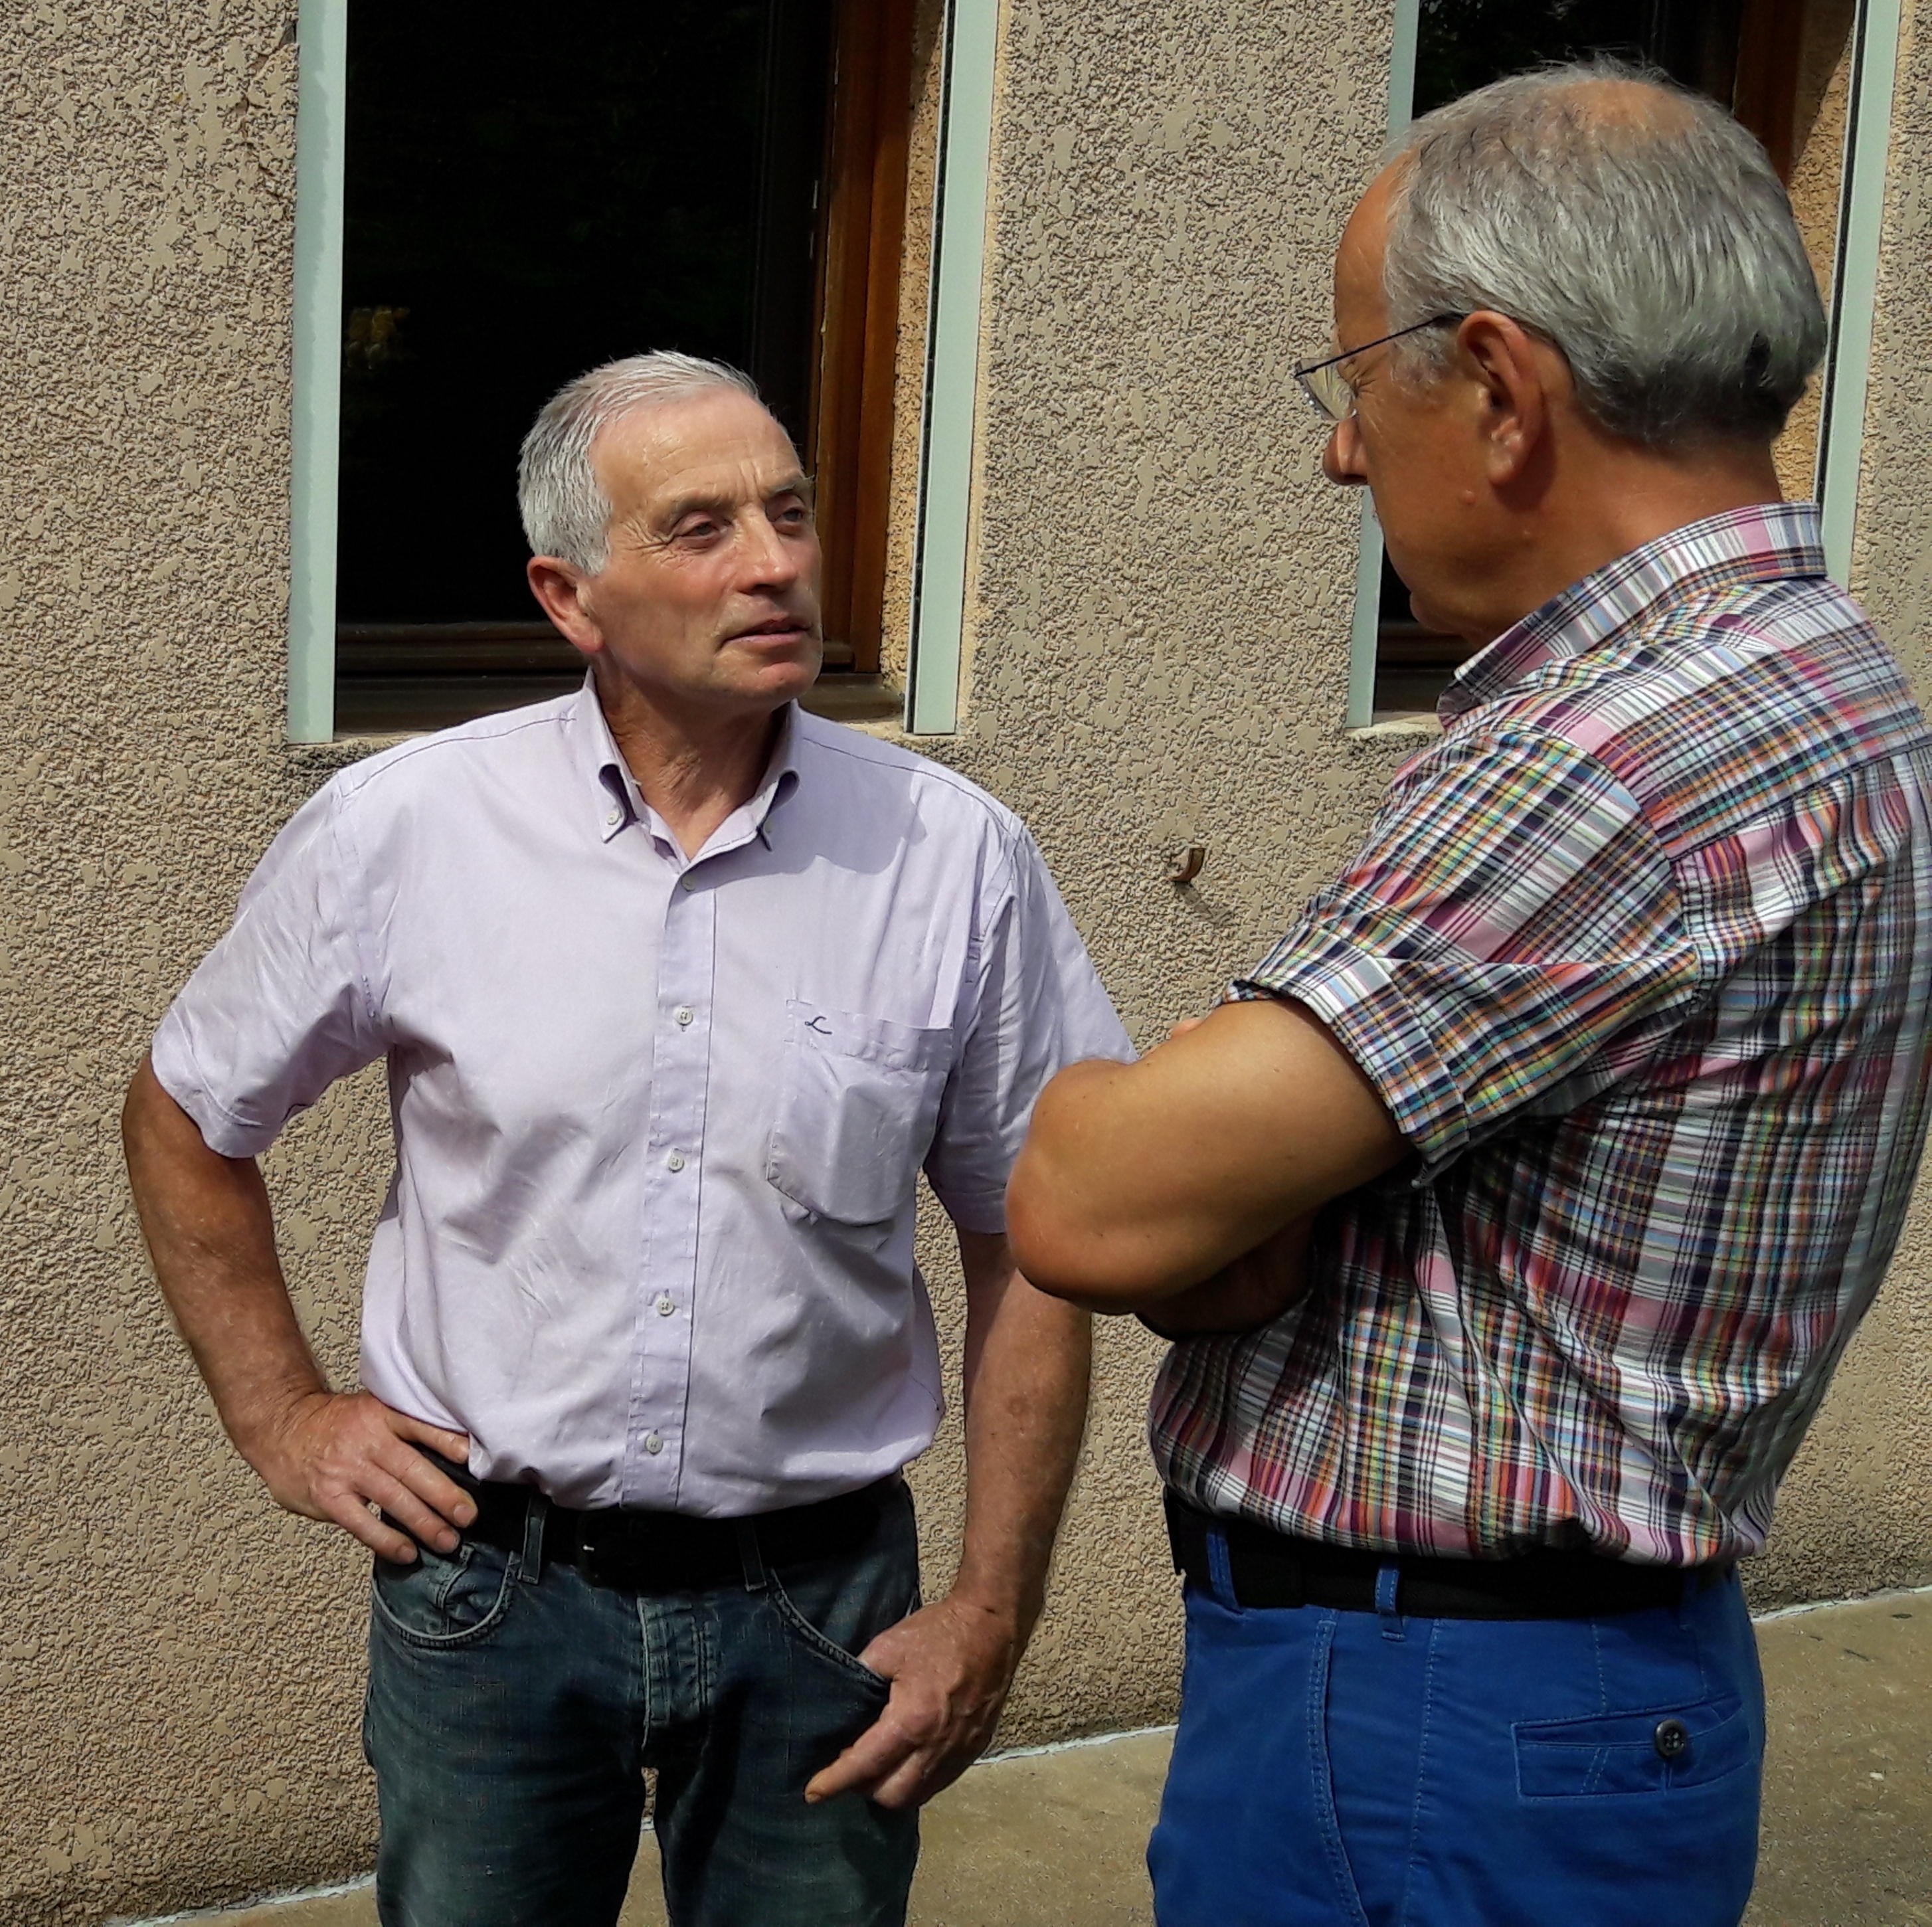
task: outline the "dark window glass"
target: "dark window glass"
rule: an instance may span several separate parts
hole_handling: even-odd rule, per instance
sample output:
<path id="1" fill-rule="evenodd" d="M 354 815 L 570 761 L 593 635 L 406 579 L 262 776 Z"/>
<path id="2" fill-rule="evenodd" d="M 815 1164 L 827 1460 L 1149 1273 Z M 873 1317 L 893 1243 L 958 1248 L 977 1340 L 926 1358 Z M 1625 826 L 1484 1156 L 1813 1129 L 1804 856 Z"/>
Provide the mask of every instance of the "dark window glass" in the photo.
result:
<path id="1" fill-rule="evenodd" d="M 1735 83 L 1743 0 L 1420 0 L 1414 109 L 1419 116 L 1498 78 L 1547 63 L 1608 54 L 1645 61 L 1730 107 Z M 1455 666 L 1468 654 L 1466 644 L 1423 629 L 1411 617 L 1408 591 L 1384 558 L 1381 591 L 1376 708 L 1379 711 L 1430 710 Z"/>
<path id="2" fill-rule="evenodd" d="M 557 0 L 541 9 L 496 0 L 414 0 L 405 5 L 351 0 L 347 75 L 344 340 L 338 593 L 339 697 L 357 726 L 356 678 L 372 669 L 434 668 L 439 644 L 472 668 L 484 627 L 541 635 L 514 498 L 516 449 L 537 408 L 566 380 L 611 356 L 664 347 L 722 358 L 750 371 L 803 447 L 814 344 L 814 248 L 831 56 L 826 0 Z"/>

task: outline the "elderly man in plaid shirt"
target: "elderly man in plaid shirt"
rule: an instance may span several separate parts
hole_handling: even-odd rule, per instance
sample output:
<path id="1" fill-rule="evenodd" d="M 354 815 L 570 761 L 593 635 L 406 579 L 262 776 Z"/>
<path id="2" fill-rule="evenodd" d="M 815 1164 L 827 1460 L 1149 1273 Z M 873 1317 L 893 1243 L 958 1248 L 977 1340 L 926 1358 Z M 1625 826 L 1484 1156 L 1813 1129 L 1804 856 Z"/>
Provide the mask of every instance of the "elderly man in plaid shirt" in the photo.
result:
<path id="1" fill-rule="evenodd" d="M 1777 1487 L 1893 1250 L 1923 1136 L 1932 964 L 1932 745 L 1895 662 L 1857 605 L 1826 578 L 1815 506 L 1782 502 L 1770 446 L 1822 351 L 1826 322 L 1786 196 L 1756 143 L 1712 105 L 1600 64 L 1504 80 L 1420 121 L 1352 216 L 1337 257 L 1336 354 L 1299 372 L 1333 424 L 1326 473 L 1369 488 L 1419 620 L 1478 647 L 1442 699 L 1442 737 L 1400 772 L 1359 853 L 1219 1010 L 1136 1066 L 1074 1066 L 1043 1097 L 1009 1199 L 1015 1248 L 1029 1278 L 1099 1310 L 1136 1311 L 1174 1343 L 1155 1391 L 1151 1430 L 1189 1614 L 1182 1719 L 1150 1861 L 1160 1927 L 1655 1927 L 1736 1923 L 1753 1879 L 1763 1731 L 1761 1681 L 1736 1566 L 1765 1544 Z"/>

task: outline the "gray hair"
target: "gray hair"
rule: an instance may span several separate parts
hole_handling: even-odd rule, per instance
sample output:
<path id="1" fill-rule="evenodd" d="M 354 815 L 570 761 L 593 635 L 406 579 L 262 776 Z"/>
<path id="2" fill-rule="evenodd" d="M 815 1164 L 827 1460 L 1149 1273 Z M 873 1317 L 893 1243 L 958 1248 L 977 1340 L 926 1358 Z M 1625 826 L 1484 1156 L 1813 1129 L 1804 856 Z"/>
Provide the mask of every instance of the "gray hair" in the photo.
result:
<path id="1" fill-rule="evenodd" d="M 1660 449 L 1721 440 L 1768 440 L 1778 433 L 1823 353 L 1828 328 L 1812 269 L 1783 187 L 1758 142 L 1715 104 L 1621 62 L 1599 59 L 1511 77 L 1478 90 L 1416 121 L 1396 146 L 1402 167 L 1392 193 L 1384 285 L 1391 331 L 1436 317 L 1494 309 L 1546 337 L 1568 358 L 1582 408 L 1608 432 Z M 1445 372 L 1452 348 L 1446 331 L 1426 329 L 1396 345 L 1406 372 Z M 1653 96 L 1646 107 L 1604 98 L 1602 83 L 1637 84 Z"/>
<path id="2" fill-rule="evenodd" d="M 597 437 L 606 427 L 641 409 L 680 401 L 722 389 L 762 401 L 750 377 L 723 362 L 664 350 L 609 362 L 574 379 L 545 404 L 521 445 L 518 467 L 518 502 L 524 529 L 532 554 L 557 557 L 591 575 L 600 572 L 609 559 L 608 525 L 614 507 L 597 477 L 591 455 Z"/>

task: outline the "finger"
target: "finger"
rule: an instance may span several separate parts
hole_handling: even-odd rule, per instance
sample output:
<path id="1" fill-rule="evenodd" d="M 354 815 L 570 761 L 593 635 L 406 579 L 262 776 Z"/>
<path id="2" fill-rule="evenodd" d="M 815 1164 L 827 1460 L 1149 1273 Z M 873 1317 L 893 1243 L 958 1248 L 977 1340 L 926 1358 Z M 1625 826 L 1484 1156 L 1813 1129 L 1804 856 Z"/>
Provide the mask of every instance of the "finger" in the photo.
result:
<path id="1" fill-rule="evenodd" d="M 356 1482 L 358 1496 L 380 1505 L 397 1524 L 421 1541 L 446 1553 L 453 1552 L 460 1542 L 458 1531 L 403 1482 L 380 1465 L 371 1465 Z"/>
<path id="2" fill-rule="evenodd" d="M 958 1751 L 938 1756 L 922 1752 L 908 1760 L 871 1789 L 868 1797 L 881 1806 L 896 1809 L 922 1805 L 958 1778 L 977 1755 L 977 1749 Z"/>
<path id="3" fill-rule="evenodd" d="M 407 1535 L 386 1525 L 376 1514 L 348 1495 L 342 1495 L 326 1505 L 326 1516 L 382 1559 L 394 1563 L 406 1564 L 417 1559 L 418 1547 Z"/>
<path id="4" fill-rule="evenodd" d="M 808 1802 L 816 1803 L 850 1790 L 869 1788 L 896 1767 L 915 1749 L 913 1740 L 883 1717 L 844 1750 L 838 1758 L 808 1781 L 804 1793 Z"/>
<path id="5" fill-rule="evenodd" d="M 375 1462 L 409 1490 L 413 1498 L 434 1511 L 438 1526 L 447 1522 L 458 1527 L 468 1526 L 476 1517 L 476 1507 L 472 1496 L 405 1441 L 398 1439 L 392 1450 L 379 1454 Z"/>
<path id="6" fill-rule="evenodd" d="M 466 1434 L 439 1427 L 382 1404 L 380 1407 L 391 1428 L 398 1436 L 428 1445 L 446 1459 L 460 1465 L 466 1464 L 470 1442 Z"/>

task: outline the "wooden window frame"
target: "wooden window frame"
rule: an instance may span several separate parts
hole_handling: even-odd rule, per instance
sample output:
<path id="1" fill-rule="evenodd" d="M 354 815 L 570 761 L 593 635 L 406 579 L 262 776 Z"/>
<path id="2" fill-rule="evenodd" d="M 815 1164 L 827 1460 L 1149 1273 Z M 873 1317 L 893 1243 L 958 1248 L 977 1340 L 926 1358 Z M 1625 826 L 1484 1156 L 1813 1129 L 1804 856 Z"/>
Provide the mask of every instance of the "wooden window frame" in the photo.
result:
<path id="1" fill-rule="evenodd" d="M 825 556 L 823 603 L 827 668 L 876 676 L 880 668 L 890 512 L 901 277 L 907 213 L 916 0 L 838 0 L 834 26 L 833 77 L 823 194 L 818 296 L 820 351 L 814 361 L 807 459 L 817 479 L 817 513 Z"/>

